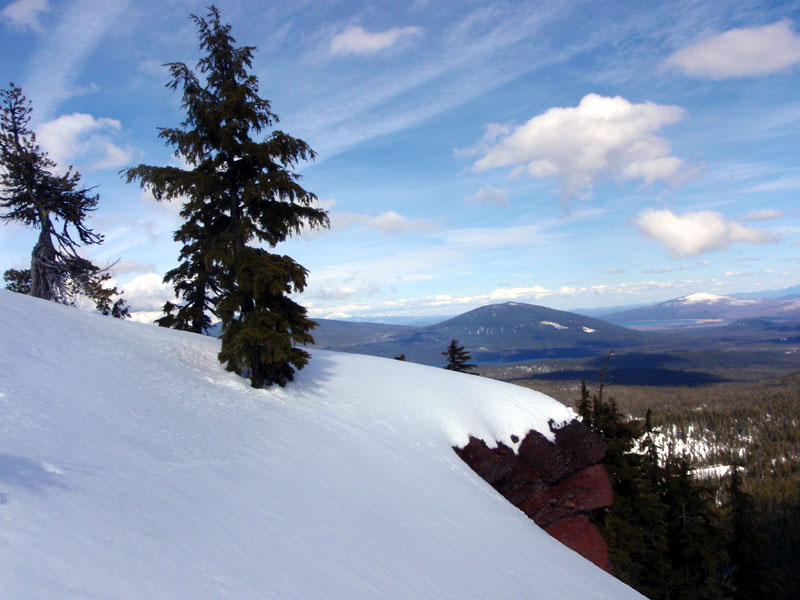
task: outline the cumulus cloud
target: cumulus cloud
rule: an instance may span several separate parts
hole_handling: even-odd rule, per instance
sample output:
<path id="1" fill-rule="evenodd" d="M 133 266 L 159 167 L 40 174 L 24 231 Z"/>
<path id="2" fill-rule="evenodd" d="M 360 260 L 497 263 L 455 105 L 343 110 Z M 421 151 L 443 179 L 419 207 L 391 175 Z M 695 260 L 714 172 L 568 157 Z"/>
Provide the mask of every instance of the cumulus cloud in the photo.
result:
<path id="1" fill-rule="evenodd" d="M 659 180 L 674 182 L 684 161 L 672 155 L 669 142 L 656 134 L 662 127 L 680 121 L 685 115 L 685 110 L 677 106 L 660 105 L 650 102 L 635 104 L 621 97 L 606 97 L 591 93 L 583 98 L 577 107 L 554 107 L 535 117 L 507 134 L 500 134 L 498 139 L 472 167 L 476 172 L 501 167 L 515 167 L 512 174 L 516 175 L 524 171 L 536 178 L 554 177 L 558 182 L 564 199 L 590 191 L 594 182 L 612 175 L 620 180 L 643 180 L 647 185 Z"/>
<path id="2" fill-rule="evenodd" d="M 63 170 L 78 157 L 89 161 L 88 170 L 117 168 L 130 162 L 134 151 L 130 148 L 122 148 L 113 142 L 113 136 L 121 130 L 121 124 L 118 120 L 107 118 L 96 118 L 88 114 L 75 113 L 68 115 L 63 115 L 54 120 L 43 123 L 37 127 L 37 139 L 41 146 Z"/>
<path id="3" fill-rule="evenodd" d="M 488 299 L 494 301 L 501 300 L 505 301 L 526 298 L 534 298 L 538 299 L 553 295 L 554 291 L 538 286 L 523 288 L 501 288 L 494 290 L 488 294 Z"/>
<path id="4" fill-rule="evenodd" d="M 423 219 L 410 219 L 394 211 L 390 210 L 376 216 L 372 216 L 351 212 L 332 213 L 331 218 L 332 228 L 339 229 L 355 226 L 384 233 L 405 233 L 427 231 L 432 229 L 433 225 L 430 221 Z"/>
<path id="5" fill-rule="evenodd" d="M 773 220 L 782 218 L 786 215 L 783 211 L 771 209 L 763 209 L 748 212 L 744 219 L 748 221 L 756 221 Z"/>
<path id="6" fill-rule="evenodd" d="M 494 204 L 500 206 L 508 206 L 509 189 L 499 189 L 495 188 L 490 185 L 486 185 L 480 189 L 477 193 L 465 199 L 467 203 L 480 204 Z"/>
<path id="7" fill-rule="evenodd" d="M 42 29 L 40 18 L 41 14 L 50 9 L 49 0 L 16 0 L 5 7 L 0 13 L 4 20 L 11 22 L 15 26 L 21 28 L 29 28 L 38 31 Z"/>
<path id="8" fill-rule="evenodd" d="M 129 282 L 121 286 L 123 296 L 130 307 L 131 312 L 158 312 L 166 301 L 174 299 L 174 291 L 172 285 L 163 283 L 162 276 L 155 273 L 148 273 L 137 276 Z"/>
<path id="9" fill-rule="evenodd" d="M 667 64 L 682 69 L 686 74 L 697 77 L 706 77 L 717 80 L 750 76 L 765 75 L 783 70 L 800 62 L 800 36 L 793 31 L 788 19 L 773 24 L 760 27 L 732 29 L 677 51 L 667 59 Z"/>
<path id="10" fill-rule="evenodd" d="M 145 273 L 152 272 L 155 268 L 155 263 L 144 263 L 133 260 L 121 260 L 113 264 L 113 272 L 118 277 L 125 274 L 136 273 Z"/>
<path id="11" fill-rule="evenodd" d="M 373 54 L 397 44 L 402 39 L 422 34 L 421 27 L 411 26 L 399 28 L 394 28 L 381 32 L 370 32 L 358 26 L 351 26 L 333 38 L 331 42 L 330 50 L 332 54 Z"/>
<path id="12" fill-rule="evenodd" d="M 682 258 L 696 256 L 711 250 L 721 250 L 734 243 L 747 243 L 758 244 L 775 241 L 779 238 L 765 231 L 745 226 L 737 222 L 728 220 L 720 213 L 709 211 L 698 211 L 677 215 L 666 209 L 661 210 L 647 209 L 634 218 L 633 223 L 640 231 L 666 248 L 673 256 Z"/>

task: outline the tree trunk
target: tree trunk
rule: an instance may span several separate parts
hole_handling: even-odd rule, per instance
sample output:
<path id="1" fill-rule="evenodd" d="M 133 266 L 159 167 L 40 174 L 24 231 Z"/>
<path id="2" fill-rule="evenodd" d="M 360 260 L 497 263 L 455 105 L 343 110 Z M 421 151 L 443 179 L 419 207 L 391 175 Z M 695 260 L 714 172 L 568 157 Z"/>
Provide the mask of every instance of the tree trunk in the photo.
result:
<path id="1" fill-rule="evenodd" d="M 58 301 L 57 279 L 58 275 L 55 271 L 57 253 L 52 241 L 51 232 L 52 225 L 47 215 L 41 221 L 42 226 L 38 241 L 32 252 L 30 295 L 52 301 Z"/>

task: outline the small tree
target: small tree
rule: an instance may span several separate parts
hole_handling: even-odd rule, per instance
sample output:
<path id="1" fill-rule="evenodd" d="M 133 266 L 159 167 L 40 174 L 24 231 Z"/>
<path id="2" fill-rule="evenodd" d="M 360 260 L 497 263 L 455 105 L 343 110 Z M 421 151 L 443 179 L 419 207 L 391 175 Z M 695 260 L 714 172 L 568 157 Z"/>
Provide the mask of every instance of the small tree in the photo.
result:
<path id="1" fill-rule="evenodd" d="M 126 170 L 127 181 L 137 180 L 152 191 L 157 200 L 184 198 L 181 214 L 186 222 L 175 232 L 175 239 L 183 244 L 180 266 L 166 274 L 165 281 L 171 281 L 182 304 L 167 303 L 160 325 L 201 331 L 208 326 L 208 312 L 216 314 L 222 321 L 220 361 L 230 370 L 250 377 L 253 387 L 276 383 L 283 385 L 292 378 L 295 368 L 303 368 L 310 355 L 296 346 L 313 342 L 310 331 L 316 324 L 307 318 L 305 309 L 290 299 L 287 294 L 305 289 L 307 271 L 288 256 L 273 255 L 258 245 L 273 247 L 305 227 L 327 227 L 327 212 L 312 205 L 317 198 L 299 184 L 300 176 L 291 170 L 301 161 L 314 159 L 315 154 L 305 142 L 274 129 L 260 142 L 253 138 L 278 123 L 269 102 L 258 95 L 258 79 L 250 73 L 255 47 L 235 45 L 230 25 L 221 23 L 219 11 L 212 5 L 206 18 L 191 15 L 198 28 L 201 48 L 206 54 L 197 64 L 198 75 L 183 63 L 171 63 L 169 88 L 182 90 L 186 118 L 179 127 L 162 129 L 158 135 L 191 165 L 191 169 L 142 165 Z"/>
<path id="2" fill-rule="evenodd" d="M 446 357 L 446 364 L 444 368 L 448 370 L 460 372 L 468 372 L 477 365 L 468 363 L 471 357 L 464 347 L 458 344 L 457 340 L 453 339 L 450 343 L 446 351 L 441 354 Z"/>
<path id="3" fill-rule="evenodd" d="M 26 294 L 26 295 L 30 293 L 30 269 L 14 269 L 12 268 L 5 271 L 3 276 L 6 283 L 6 289 L 17 293 Z"/>
<path id="4" fill-rule="evenodd" d="M 26 276 L 28 293 L 33 296 L 74 306 L 77 296 L 86 295 L 97 303 L 100 289 L 106 290 L 100 283 L 108 281 L 107 270 L 78 255 L 77 250 L 81 245 L 102 244 L 103 236 L 95 232 L 84 223 L 91 212 L 95 210 L 99 196 L 91 194 L 91 189 L 80 186 L 80 174 L 70 167 L 64 175 L 53 173 L 56 165 L 36 143 L 36 136 L 29 128 L 32 108 L 19 87 L 11 83 L 9 89 L 1 90 L 2 114 L 0 122 L 0 207 L 6 211 L 0 217 L 5 222 L 15 221 L 40 230 L 38 240 L 32 252 L 31 267 Z M 10 270 L 5 274 L 18 279 L 21 273 Z M 119 293 L 114 288 L 108 296 Z"/>

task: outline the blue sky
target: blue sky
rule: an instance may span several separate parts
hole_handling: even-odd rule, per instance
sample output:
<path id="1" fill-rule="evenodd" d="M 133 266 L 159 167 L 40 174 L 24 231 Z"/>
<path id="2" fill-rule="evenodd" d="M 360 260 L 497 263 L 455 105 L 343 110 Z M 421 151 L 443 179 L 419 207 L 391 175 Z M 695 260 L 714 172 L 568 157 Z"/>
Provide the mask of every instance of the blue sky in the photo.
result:
<path id="1" fill-rule="evenodd" d="M 654 302 L 696 292 L 725 293 L 782 288 L 800 283 L 800 2 L 428 2 L 237 2 L 217 3 L 239 43 L 258 47 L 253 68 L 285 131 L 308 142 L 319 153 L 316 162 L 300 166 L 305 185 L 331 213 L 331 230 L 308 232 L 277 247 L 310 270 L 309 287 L 299 298 L 313 316 L 456 314 L 486 303 L 514 300 L 563 309 Z M 172 293 L 160 277 L 177 263 L 178 248 L 170 238 L 178 223 L 178 204 L 156 203 L 145 191 L 122 182 L 118 170 L 138 164 L 181 164 L 157 137 L 157 127 L 176 127 L 182 119 L 179 94 L 165 88 L 168 61 L 195 64 L 200 55 L 190 13 L 205 15 L 205 2 L 182 1 L 18 0 L 0 3 L 0 85 L 16 82 L 32 102 L 38 141 L 62 167 L 73 164 L 101 196 L 91 224 L 107 237 L 104 245 L 85 250 L 96 261 L 117 261 L 115 276 L 140 319 L 148 319 Z M 0 227 L 0 269 L 26 267 L 37 233 L 13 224 Z"/>

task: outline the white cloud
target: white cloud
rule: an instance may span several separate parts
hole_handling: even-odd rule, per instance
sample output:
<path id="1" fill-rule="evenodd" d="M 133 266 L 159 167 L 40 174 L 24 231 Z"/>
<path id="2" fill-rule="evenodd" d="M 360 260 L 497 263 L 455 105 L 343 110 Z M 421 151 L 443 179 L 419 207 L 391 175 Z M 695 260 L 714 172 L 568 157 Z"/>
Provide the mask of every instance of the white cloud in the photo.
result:
<path id="1" fill-rule="evenodd" d="M 783 211 L 771 209 L 763 209 L 748 212 L 744 219 L 748 221 L 758 221 L 771 220 L 783 218 L 786 215 Z"/>
<path id="2" fill-rule="evenodd" d="M 480 189 L 477 193 L 465 199 L 467 203 L 480 204 L 494 204 L 500 206 L 508 206 L 509 189 L 501 189 L 495 188 L 490 185 L 486 185 Z"/>
<path id="3" fill-rule="evenodd" d="M 430 221 L 423 219 L 410 219 L 394 211 L 390 210 L 376 216 L 366 215 L 347 211 L 331 214 L 331 229 L 342 229 L 354 226 L 383 233 L 406 233 L 428 231 L 434 228 Z"/>
<path id="4" fill-rule="evenodd" d="M 603 273 L 614 274 L 618 274 L 623 273 L 626 271 L 624 269 L 616 267 L 611 267 L 604 269 Z"/>
<path id="5" fill-rule="evenodd" d="M 113 264 L 112 270 L 117 278 L 118 277 L 125 274 L 136 273 L 147 273 L 152 272 L 155 268 L 155 263 L 144 263 L 133 260 L 121 260 Z"/>
<path id="6" fill-rule="evenodd" d="M 381 32 L 368 32 L 361 27 L 351 26 L 333 38 L 330 47 L 331 54 L 373 54 L 397 44 L 404 38 L 419 35 L 423 32 L 420 27 L 412 26 L 391 29 Z"/>
<path id="7" fill-rule="evenodd" d="M 112 136 L 121 130 L 121 124 L 118 120 L 107 118 L 96 118 L 88 114 L 75 113 L 68 115 L 63 115 L 54 120 L 40 124 L 37 128 L 37 141 L 63 171 L 76 157 L 88 162 L 88 170 L 118 168 L 129 163 L 133 155 L 133 148 L 121 148 L 112 141 Z"/>
<path id="8" fill-rule="evenodd" d="M 411 220 L 391 210 L 383 213 L 375 217 L 365 217 L 364 222 L 364 226 L 368 229 L 376 230 L 385 233 L 404 233 L 430 229 L 430 222 L 422 219 Z"/>
<path id="9" fill-rule="evenodd" d="M 58 23 L 42 37 L 29 61 L 29 70 L 22 87 L 35 108 L 34 120 L 50 118 L 57 107 L 61 102 L 84 90 L 75 89 L 79 72 L 91 53 L 102 39 L 114 31 L 114 24 L 125 11 L 131 0 L 82 0 L 78 2 L 66 2 L 58 13 Z M 87 89 L 92 90 L 94 86 L 90 84 Z"/>
<path id="10" fill-rule="evenodd" d="M 494 290 L 488 294 L 488 299 L 492 301 L 496 301 L 500 300 L 505 301 L 524 298 L 537 299 L 551 296 L 555 293 L 551 290 L 538 286 L 523 288 L 501 288 Z M 568 295 L 571 294 L 571 290 L 569 290 Z"/>
<path id="11" fill-rule="evenodd" d="M 163 283 L 162 276 L 155 273 L 147 273 L 136 277 L 120 287 L 124 298 L 130 307 L 131 312 L 147 311 L 152 312 L 159 311 L 167 300 L 174 301 L 174 291 L 172 285 Z"/>
<path id="12" fill-rule="evenodd" d="M 708 251 L 726 249 L 731 243 L 746 243 L 759 244 L 778 240 L 778 237 L 767 232 L 742 225 L 734 221 L 726 220 L 722 214 L 710 211 L 689 212 L 679 216 L 666 209 L 662 210 L 648 209 L 639 214 L 632 222 L 647 236 L 661 244 L 674 256 L 682 258 L 696 256 Z"/>
<path id="13" fill-rule="evenodd" d="M 746 188 L 742 191 L 749 193 L 757 193 L 778 191 L 795 189 L 800 188 L 800 176 L 788 176 L 753 185 Z"/>
<path id="14" fill-rule="evenodd" d="M 605 97 L 595 94 L 589 94 L 583 98 L 577 107 L 555 107 L 531 119 L 511 132 L 500 136 L 498 141 L 474 165 L 474 171 L 480 171 L 500 167 L 515 167 L 513 175 L 524 171 L 536 178 L 552 177 L 557 179 L 565 199 L 590 191 L 594 182 L 612 175 L 621 180 L 642 180 L 648 185 L 658 180 L 674 182 L 683 163 L 681 159 L 671 156 L 669 142 L 655 134 L 663 127 L 681 120 L 685 115 L 685 110 L 677 106 L 660 105 L 650 102 L 635 104 L 621 97 Z"/>
<path id="15" fill-rule="evenodd" d="M 42 31 L 42 26 L 39 19 L 41 14 L 50 9 L 49 0 L 16 0 L 5 7 L 0 13 L 3 18 L 11 22 L 14 26 L 22 28 L 30 28 L 37 31 Z"/>
<path id="16" fill-rule="evenodd" d="M 667 60 L 667 64 L 681 68 L 686 74 L 697 77 L 708 77 L 715 80 L 758 75 L 765 75 L 783 70 L 800 62 L 800 37 L 791 28 L 791 24 L 787 19 L 773 24 L 761 27 L 733 29 L 676 51 Z"/>

